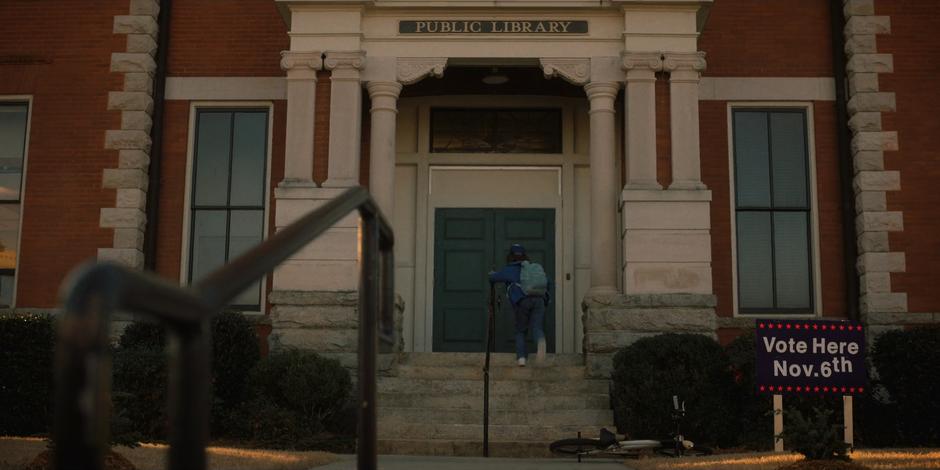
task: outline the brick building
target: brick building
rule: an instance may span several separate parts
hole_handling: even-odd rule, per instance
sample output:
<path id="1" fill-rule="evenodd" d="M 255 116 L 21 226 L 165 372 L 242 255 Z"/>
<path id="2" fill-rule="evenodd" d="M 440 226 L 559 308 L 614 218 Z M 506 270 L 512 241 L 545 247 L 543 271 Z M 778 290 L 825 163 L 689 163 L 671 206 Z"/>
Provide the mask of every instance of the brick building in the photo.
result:
<path id="1" fill-rule="evenodd" d="M 602 397 L 611 353 L 637 338 L 663 331 L 698 332 L 728 339 L 760 317 L 860 319 L 873 331 L 940 321 L 940 242 L 932 139 L 940 130 L 940 93 L 928 86 L 940 61 L 938 41 L 923 33 L 940 28 L 940 15 L 931 1 L 844 0 L 700 0 L 510 1 L 109 0 L 84 9 L 73 2 L 9 0 L 0 8 L 0 153 L 1 164 L 0 305 L 18 311 L 54 309 L 58 287 L 70 268 L 91 257 L 153 270 L 185 285 L 353 185 L 367 185 L 396 228 L 396 292 L 400 297 L 403 352 L 384 383 L 387 401 L 404 412 L 383 417 L 386 426 L 403 425 L 402 438 L 385 449 L 462 453 L 460 419 L 429 445 L 407 409 L 421 387 L 433 388 L 441 365 L 473 363 L 483 345 L 487 270 L 502 263 L 509 243 L 524 243 L 558 283 L 546 322 L 552 363 L 589 397 L 577 423 L 567 415 L 543 416 L 546 440 L 565 423 L 593 428 L 609 419 Z M 357 221 L 348 218 L 236 300 L 236 305 L 269 326 L 271 346 L 312 348 L 352 365 L 356 346 L 353 292 L 357 283 Z M 498 350 L 511 351 L 511 324 L 497 327 Z"/>

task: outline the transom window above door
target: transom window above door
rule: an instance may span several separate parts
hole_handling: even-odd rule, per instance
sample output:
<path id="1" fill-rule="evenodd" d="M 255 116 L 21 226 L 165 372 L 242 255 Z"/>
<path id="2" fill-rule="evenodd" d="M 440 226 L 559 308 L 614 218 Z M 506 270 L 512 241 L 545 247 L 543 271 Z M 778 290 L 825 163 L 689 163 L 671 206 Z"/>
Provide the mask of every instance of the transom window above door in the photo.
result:
<path id="1" fill-rule="evenodd" d="M 562 153 L 562 109 L 531 108 L 529 109 L 433 108 L 431 112 L 431 153 L 465 153 L 558 154 Z"/>

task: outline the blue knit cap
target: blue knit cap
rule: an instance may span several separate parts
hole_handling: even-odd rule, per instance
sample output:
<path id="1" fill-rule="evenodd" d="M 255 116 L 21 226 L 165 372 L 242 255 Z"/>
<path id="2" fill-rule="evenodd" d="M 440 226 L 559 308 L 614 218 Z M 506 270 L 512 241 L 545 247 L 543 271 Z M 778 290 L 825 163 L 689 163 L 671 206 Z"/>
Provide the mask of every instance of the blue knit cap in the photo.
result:
<path id="1" fill-rule="evenodd" d="M 510 254 L 517 255 L 525 255 L 526 252 L 524 247 L 522 245 L 518 244 L 513 244 L 510 248 Z"/>

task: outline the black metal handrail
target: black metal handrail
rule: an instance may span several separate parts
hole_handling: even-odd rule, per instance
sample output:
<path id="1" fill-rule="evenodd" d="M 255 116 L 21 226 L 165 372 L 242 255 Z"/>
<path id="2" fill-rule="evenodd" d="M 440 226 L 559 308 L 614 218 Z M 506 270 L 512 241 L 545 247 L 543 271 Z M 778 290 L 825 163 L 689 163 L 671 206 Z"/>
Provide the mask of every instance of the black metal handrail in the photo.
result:
<path id="1" fill-rule="evenodd" d="M 484 457 L 489 457 L 489 386 L 490 372 L 491 352 L 494 348 L 496 297 L 495 283 L 490 282 L 490 295 L 488 305 L 488 313 L 486 335 L 486 345 L 485 358 L 483 372 L 484 378 L 483 401 L 483 453 Z"/>
<path id="2" fill-rule="evenodd" d="M 394 288 L 393 231 L 365 188 L 357 187 L 349 190 L 298 220 L 238 258 L 208 275 L 191 287 L 180 287 L 154 275 L 107 263 L 89 263 L 74 270 L 63 285 L 64 313 L 60 327 L 56 359 L 56 416 L 54 432 L 56 469 L 102 469 L 104 452 L 109 448 L 110 376 L 109 327 L 113 311 L 124 311 L 144 314 L 165 323 L 170 333 L 169 390 L 170 445 L 168 469 L 206 469 L 205 449 L 208 439 L 208 423 L 211 337 L 208 322 L 211 315 L 218 312 L 240 293 L 350 213 L 358 209 L 361 219 L 361 246 L 359 301 L 359 369 L 358 468 L 371 470 L 377 468 L 376 399 L 376 356 L 380 339 L 387 344 L 394 344 Z"/>

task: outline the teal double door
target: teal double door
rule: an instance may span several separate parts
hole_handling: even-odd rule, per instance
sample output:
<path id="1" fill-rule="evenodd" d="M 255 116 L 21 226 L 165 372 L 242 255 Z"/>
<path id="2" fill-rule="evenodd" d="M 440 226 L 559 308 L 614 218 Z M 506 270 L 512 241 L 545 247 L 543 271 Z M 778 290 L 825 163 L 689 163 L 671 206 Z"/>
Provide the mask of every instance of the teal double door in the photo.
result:
<path id="1" fill-rule="evenodd" d="M 550 279 L 555 283 L 555 209 L 460 209 L 440 208 L 435 210 L 434 280 L 433 303 L 433 352 L 479 352 L 485 349 L 487 306 L 489 292 L 488 272 L 504 267 L 510 244 L 517 243 L 524 245 L 531 260 L 542 264 Z M 514 315 L 503 284 L 497 284 L 496 293 L 501 307 L 496 316 L 496 352 L 514 352 Z M 553 288 L 552 301 L 546 309 L 545 330 L 549 352 L 554 352 L 555 336 L 555 293 Z M 535 350 L 529 338 L 530 352 Z"/>

